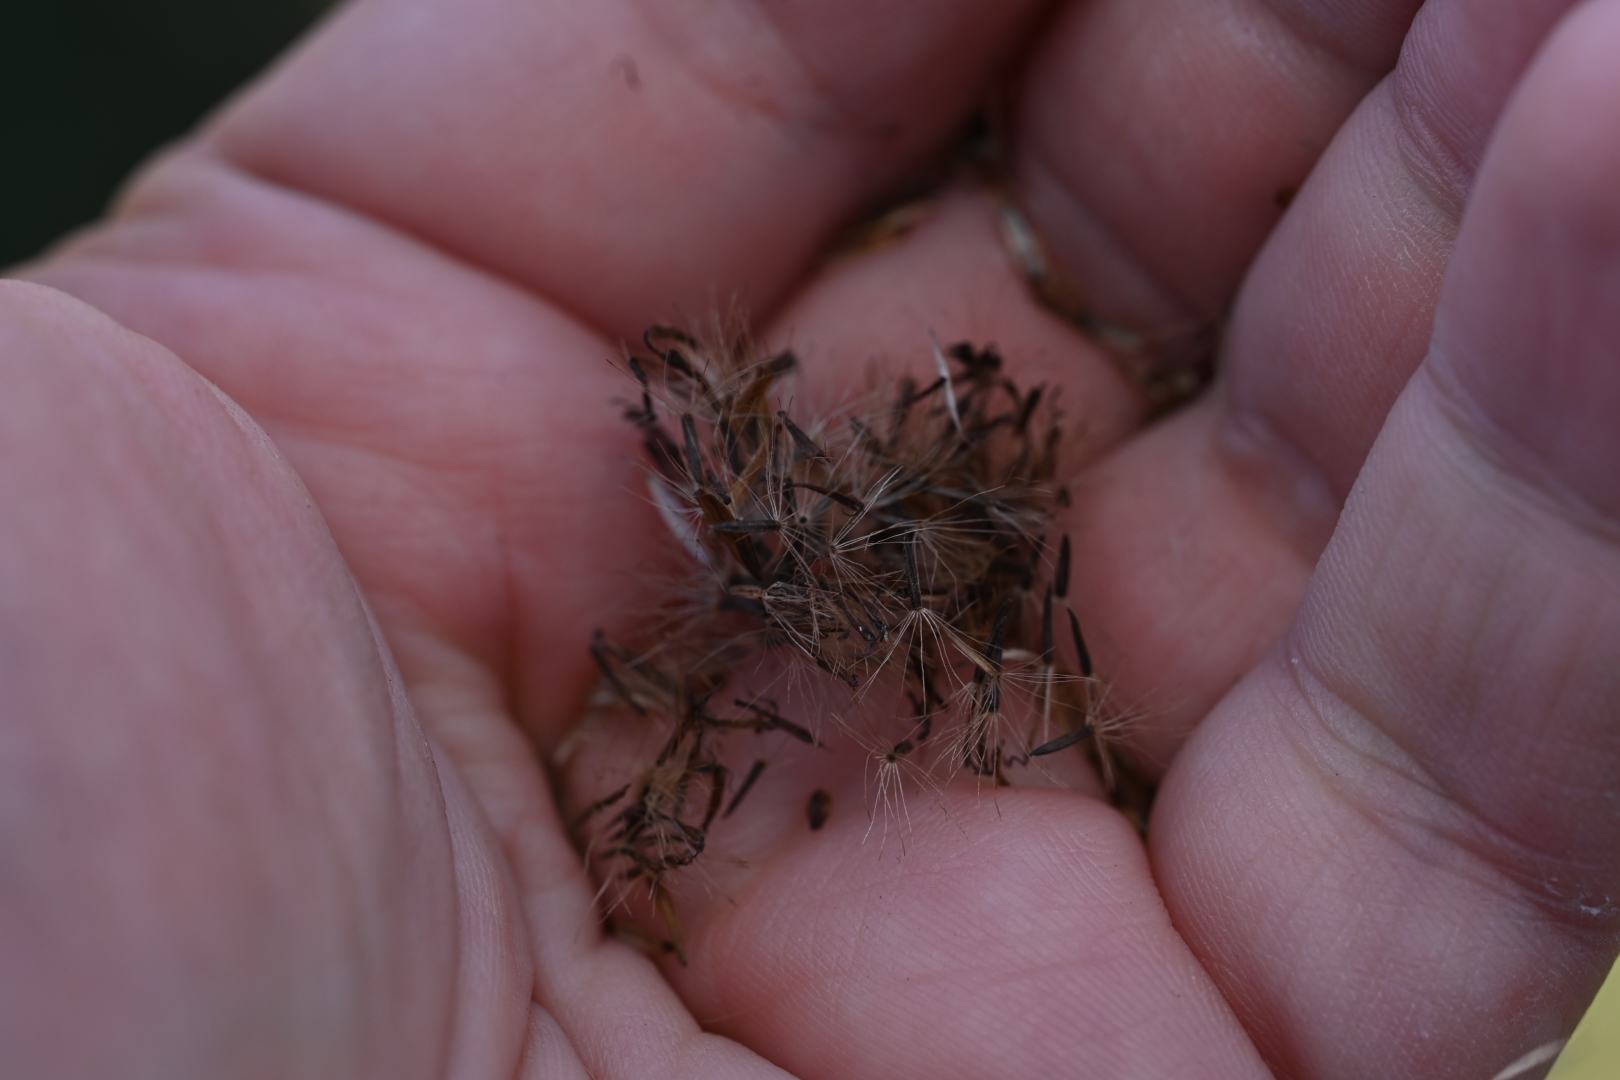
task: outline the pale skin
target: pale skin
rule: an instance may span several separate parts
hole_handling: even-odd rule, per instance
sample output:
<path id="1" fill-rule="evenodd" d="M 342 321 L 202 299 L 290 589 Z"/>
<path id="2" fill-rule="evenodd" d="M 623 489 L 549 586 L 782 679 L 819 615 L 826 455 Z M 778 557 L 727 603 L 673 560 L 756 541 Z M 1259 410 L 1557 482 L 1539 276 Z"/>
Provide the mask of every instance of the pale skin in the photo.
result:
<path id="1" fill-rule="evenodd" d="M 1620 885 L 1620 431 L 1620 1 L 1095 0 L 1042 15 L 1032 3 L 569 3 L 528 0 L 362 0 L 130 188 L 107 221 L 0 286 L 0 1043 L 18 1076 L 467 1078 L 1342 1077 L 1484 1078 L 1571 1029 L 1614 958 Z M 734 295 L 808 360 L 807 397 L 861 384 L 872 355 L 920 363 L 928 334 L 997 342 L 1024 379 L 1056 383 L 1089 442 L 1072 512 L 1077 600 L 1112 691 L 1145 713 L 1133 738 L 1166 775 L 1147 841 L 1085 791 L 956 789 L 915 803 L 905 858 L 867 842 L 862 772 L 783 758 L 717 839 L 715 883 L 682 891 L 688 968 L 605 936 L 550 785 L 591 780 L 546 768 L 596 677 L 585 646 L 596 626 L 621 627 L 644 598 L 635 570 L 669 546 L 636 486 L 635 443 L 610 402 L 626 388 L 607 361 L 644 326 Z M 1029 300 L 978 193 L 960 189 L 899 245 L 820 271 L 817 252 L 868 198 L 940 147 L 1014 56 L 1013 170 L 1021 199 L 1064 272 L 1120 321 L 1181 325 L 1233 306 L 1216 385 L 1176 415 L 1144 427 L 1141 401 L 1097 346 Z M 833 795 L 828 825 L 810 832 L 803 798 L 817 786 Z M 1304 182 L 1285 215 L 1275 193 Z"/>

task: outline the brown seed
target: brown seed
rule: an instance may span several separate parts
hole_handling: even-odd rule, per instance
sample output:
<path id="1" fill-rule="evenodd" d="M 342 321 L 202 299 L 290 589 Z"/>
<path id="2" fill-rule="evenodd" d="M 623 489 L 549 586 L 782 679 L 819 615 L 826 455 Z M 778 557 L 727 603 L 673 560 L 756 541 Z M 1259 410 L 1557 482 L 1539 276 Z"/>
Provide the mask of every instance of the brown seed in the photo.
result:
<path id="1" fill-rule="evenodd" d="M 811 830 L 818 831 L 825 825 L 830 813 L 831 797 L 829 793 L 821 789 L 817 789 L 811 795 L 808 805 L 808 817 Z"/>

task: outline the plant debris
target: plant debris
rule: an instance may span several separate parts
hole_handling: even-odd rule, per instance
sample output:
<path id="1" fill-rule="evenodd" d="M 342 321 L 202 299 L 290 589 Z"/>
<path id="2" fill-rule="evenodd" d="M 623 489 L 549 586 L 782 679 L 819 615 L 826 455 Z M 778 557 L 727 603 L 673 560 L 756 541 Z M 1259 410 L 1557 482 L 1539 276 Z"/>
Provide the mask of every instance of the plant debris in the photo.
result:
<path id="1" fill-rule="evenodd" d="M 1149 793 L 1109 749 L 1111 728 L 1077 614 L 1067 602 L 1073 550 L 1067 536 L 1049 538 L 1054 506 L 1068 503 L 1061 478 L 1062 416 L 1046 386 L 1018 387 L 995 348 L 933 342 L 935 377 L 924 384 L 906 377 L 858 411 L 831 418 L 794 416 L 781 388 L 800 363 L 791 351 L 759 356 L 746 332 L 735 329 L 706 340 L 659 325 L 625 361 L 638 393 L 625 412 L 644 440 L 650 496 L 692 565 L 690 579 L 636 640 L 619 644 L 598 633 L 592 647 L 606 694 L 659 734 L 659 750 L 634 781 L 588 807 L 575 820 L 605 881 L 647 891 L 682 963 L 686 957 L 667 877 L 702 856 L 713 821 L 735 813 L 766 767 L 761 759 L 737 783 L 720 758 L 725 741 L 739 731 L 778 732 L 816 746 L 820 719 L 789 718 L 776 700 L 728 689 L 741 665 L 768 652 L 788 658 L 797 677 L 835 686 L 867 724 L 890 727 L 891 737 L 864 737 L 880 767 L 908 764 L 935 776 L 967 771 L 990 785 L 1007 784 L 1006 769 L 1077 746 L 1097 765 L 1112 796 L 1142 819 Z M 901 716 L 872 716 L 878 701 L 906 703 Z M 825 820 L 828 802 L 811 802 L 812 829 Z"/>

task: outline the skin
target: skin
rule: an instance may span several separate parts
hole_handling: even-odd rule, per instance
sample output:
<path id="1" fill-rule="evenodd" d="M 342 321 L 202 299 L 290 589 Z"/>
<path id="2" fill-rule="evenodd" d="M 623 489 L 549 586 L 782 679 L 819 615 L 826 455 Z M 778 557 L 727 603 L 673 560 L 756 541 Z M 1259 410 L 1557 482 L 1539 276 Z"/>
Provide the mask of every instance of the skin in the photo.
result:
<path id="1" fill-rule="evenodd" d="M 1485 1077 L 1572 1028 L 1614 958 L 1620 918 L 1620 424 L 1620 70 L 1620 1 L 1095 0 L 1043 12 L 1030 3 L 563 3 L 552 0 L 360 0 L 130 187 L 107 220 L 0 287 L 0 1034 L 12 1067 L 29 1076 L 450 1077 Z M 631 622 L 647 588 L 634 572 L 669 546 L 637 487 L 634 441 L 610 403 L 626 386 L 606 361 L 644 326 L 734 295 L 809 360 L 808 398 L 861 385 L 871 356 L 924 363 L 927 335 L 997 341 L 1026 381 L 1052 381 L 1087 436 L 1072 516 L 1076 599 L 1111 690 L 1143 713 L 1135 745 L 1166 774 L 1148 842 L 1083 790 L 950 788 L 913 802 L 905 855 L 868 839 L 863 770 L 784 752 L 717 838 L 712 878 L 682 887 L 687 968 L 601 935 L 590 881 L 555 809 L 601 790 L 613 743 L 546 768 L 593 684 L 589 634 Z M 983 194 L 957 189 L 900 245 L 819 270 L 817 252 L 866 201 L 944 145 L 998 70 L 1015 88 L 1010 155 L 1018 193 L 1065 274 L 1117 320 L 1174 329 L 1231 309 L 1218 382 L 1176 415 L 1143 427 L 1144 404 L 1097 347 L 1031 302 L 1001 247 Z M 833 798 L 826 827 L 809 831 L 804 799 L 818 787 Z"/>

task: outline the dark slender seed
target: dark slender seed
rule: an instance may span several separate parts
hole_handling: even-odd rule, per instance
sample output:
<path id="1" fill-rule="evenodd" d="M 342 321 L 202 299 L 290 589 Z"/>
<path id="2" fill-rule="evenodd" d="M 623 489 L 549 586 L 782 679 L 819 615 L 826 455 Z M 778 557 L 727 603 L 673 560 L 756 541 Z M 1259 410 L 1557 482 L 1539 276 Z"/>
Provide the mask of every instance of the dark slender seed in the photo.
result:
<path id="1" fill-rule="evenodd" d="M 729 417 L 723 416 L 717 421 L 716 426 L 726 450 L 726 455 L 733 472 L 740 473 L 744 471 L 744 465 L 739 456 L 738 447 L 738 438 Z"/>
<path id="2" fill-rule="evenodd" d="M 1092 736 L 1093 731 L 1089 726 L 1077 729 L 1037 747 L 1030 752 L 1030 757 L 1039 757 L 1058 752 L 1083 741 Z"/>
<path id="3" fill-rule="evenodd" d="M 677 349 L 669 349 L 659 354 L 665 363 L 687 377 L 695 380 L 698 378 L 697 373 L 684 356 Z"/>
<path id="4" fill-rule="evenodd" d="M 670 339 L 689 348 L 697 348 L 699 343 L 690 335 L 671 327 L 655 326 L 648 329 L 643 335 L 644 344 L 667 365 L 673 368 L 689 378 L 702 382 L 688 362 L 676 348 L 662 349 L 652 343 L 652 339 L 655 334 L 661 338 Z"/>
<path id="5" fill-rule="evenodd" d="M 853 512 L 858 513 L 866 509 L 865 504 L 849 496 L 835 490 L 812 483 L 788 480 L 783 485 L 783 490 L 796 489 L 807 489 L 823 495 L 833 500 Z"/>
<path id="6" fill-rule="evenodd" d="M 915 384 L 908 379 L 902 386 L 900 401 L 903 408 L 907 408 L 919 401 L 923 400 L 941 390 L 945 384 L 945 377 L 940 377 L 927 387 L 919 391 L 915 389 Z"/>
<path id="7" fill-rule="evenodd" d="M 681 416 L 681 421 L 685 443 L 686 465 L 689 477 L 694 484 L 701 485 L 704 481 L 704 473 L 699 442 L 693 417 L 689 413 Z"/>
<path id="8" fill-rule="evenodd" d="M 729 591 L 724 591 L 717 606 L 721 610 L 737 611 L 764 622 L 769 620 L 770 614 L 763 604 L 750 597 L 737 596 Z"/>
<path id="9" fill-rule="evenodd" d="M 721 815 L 722 819 L 729 818 L 752 788 L 765 768 L 766 764 L 765 760 L 756 760 L 751 767 L 740 787 Z"/>
<path id="10" fill-rule="evenodd" d="M 762 720 L 751 724 L 758 730 L 778 730 L 788 733 L 800 741 L 812 746 L 819 745 L 814 735 L 807 728 L 788 720 L 772 710 L 753 702 L 749 702 L 742 699 L 736 699 L 734 704 L 756 714 Z"/>
<path id="11" fill-rule="evenodd" d="M 778 521 L 767 521 L 734 521 L 717 523 L 710 526 L 713 532 L 732 534 L 769 533 L 780 531 L 782 523 Z"/>
<path id="12" fill-rule="evenodd" d="M 1082 675 L 1089 678 L 1093 675 L 1092 660 L 1082 635 L 1079 622 L 1072 609 L 1068 613 L 1069 622 L 1077 653 L 1077 657 Z"/>
<path id="13" fill-rule="evenodd" d="M 804 431 L 797 426 L 785 410 L 780 410 L 778 415 L 785 425 L 799 450 L 806 456 L 825 464 L 831 464 L 831 459 Z"/>
<path id="14" fill-rule="evenodd" d="M 603 632 L 598 629 L 590 649 L 593 658 L 605 677 L 624 701 L 640 715 L 647 715 L 646 709 L 635 700 L 618 676 L 608 659 Z"/>
<path id="15" fill-rule="evenodd" d="M 1011 612 L 1011 607 L 1010 603 L 1003 608 L 994 628 L 986 653 L 986 657 L 994 668 L 996 674 L 999 675 L 1002 669 L 1002 657 L 1006 633 Z"/>
<path id="16" fill-rule="evenodd" d="M 630 356 L 628 362 L 633 375 L 639 384 L 646 390 L 649 386 L 649 380 L 644 369 L 636 357 Z"/>
<path id="17" fill-rule="evenodd" d="M 812 831 L 818 831 L 825 825 L 828 819 L 832 800 L 830 794 L 822 789 L 817 789 L 811 795 L 807 808 L 810 827 Z"/>
<path id="18" fill-rule="evenodd" d="M 653 337 L 673 339 L 689 345 L 696 346 L 696 341 L 689 335 L 675 328 L 656 324 L 645 329 L 643 333 L 643 341 L 648 350 L 662 357 L 664 350 L 653 344 Z"/>
<path id="19" fill-rule="evenodd" d="M 1019 434 L 1023 434 L 1026 430 L 1031 419 L 1043 395 L 1044 385 L 1032 389 L 1023 402 L 1016 425 L 1016 429 Z"/>
<path id="20" fill-rule="evenodd" d="M 1071 545 L 1069 536 L 1065 534 L 1061 541 L 1058 561 L 1054 583 L 1055 595 L 1061 599 L 1066 598 L 1070 580 L 1071 558 Z"/>
<path id="21" fill-rule="evenodd" d="M 582 811 L 575 822 L 575 827 L 581 824 L 598 812 L 615 803 L 629 791 L 631 785 L 627 783 L 622 787 L 611 793 L 595 801 Z"/>
<path id="22" fill-rule="evenodd" d="M 763 377 L 774 378 L 794 370 L 798 366 L 799 360 L 791 350 L 785 350 L 759 366 L 756 377 Z"/>

